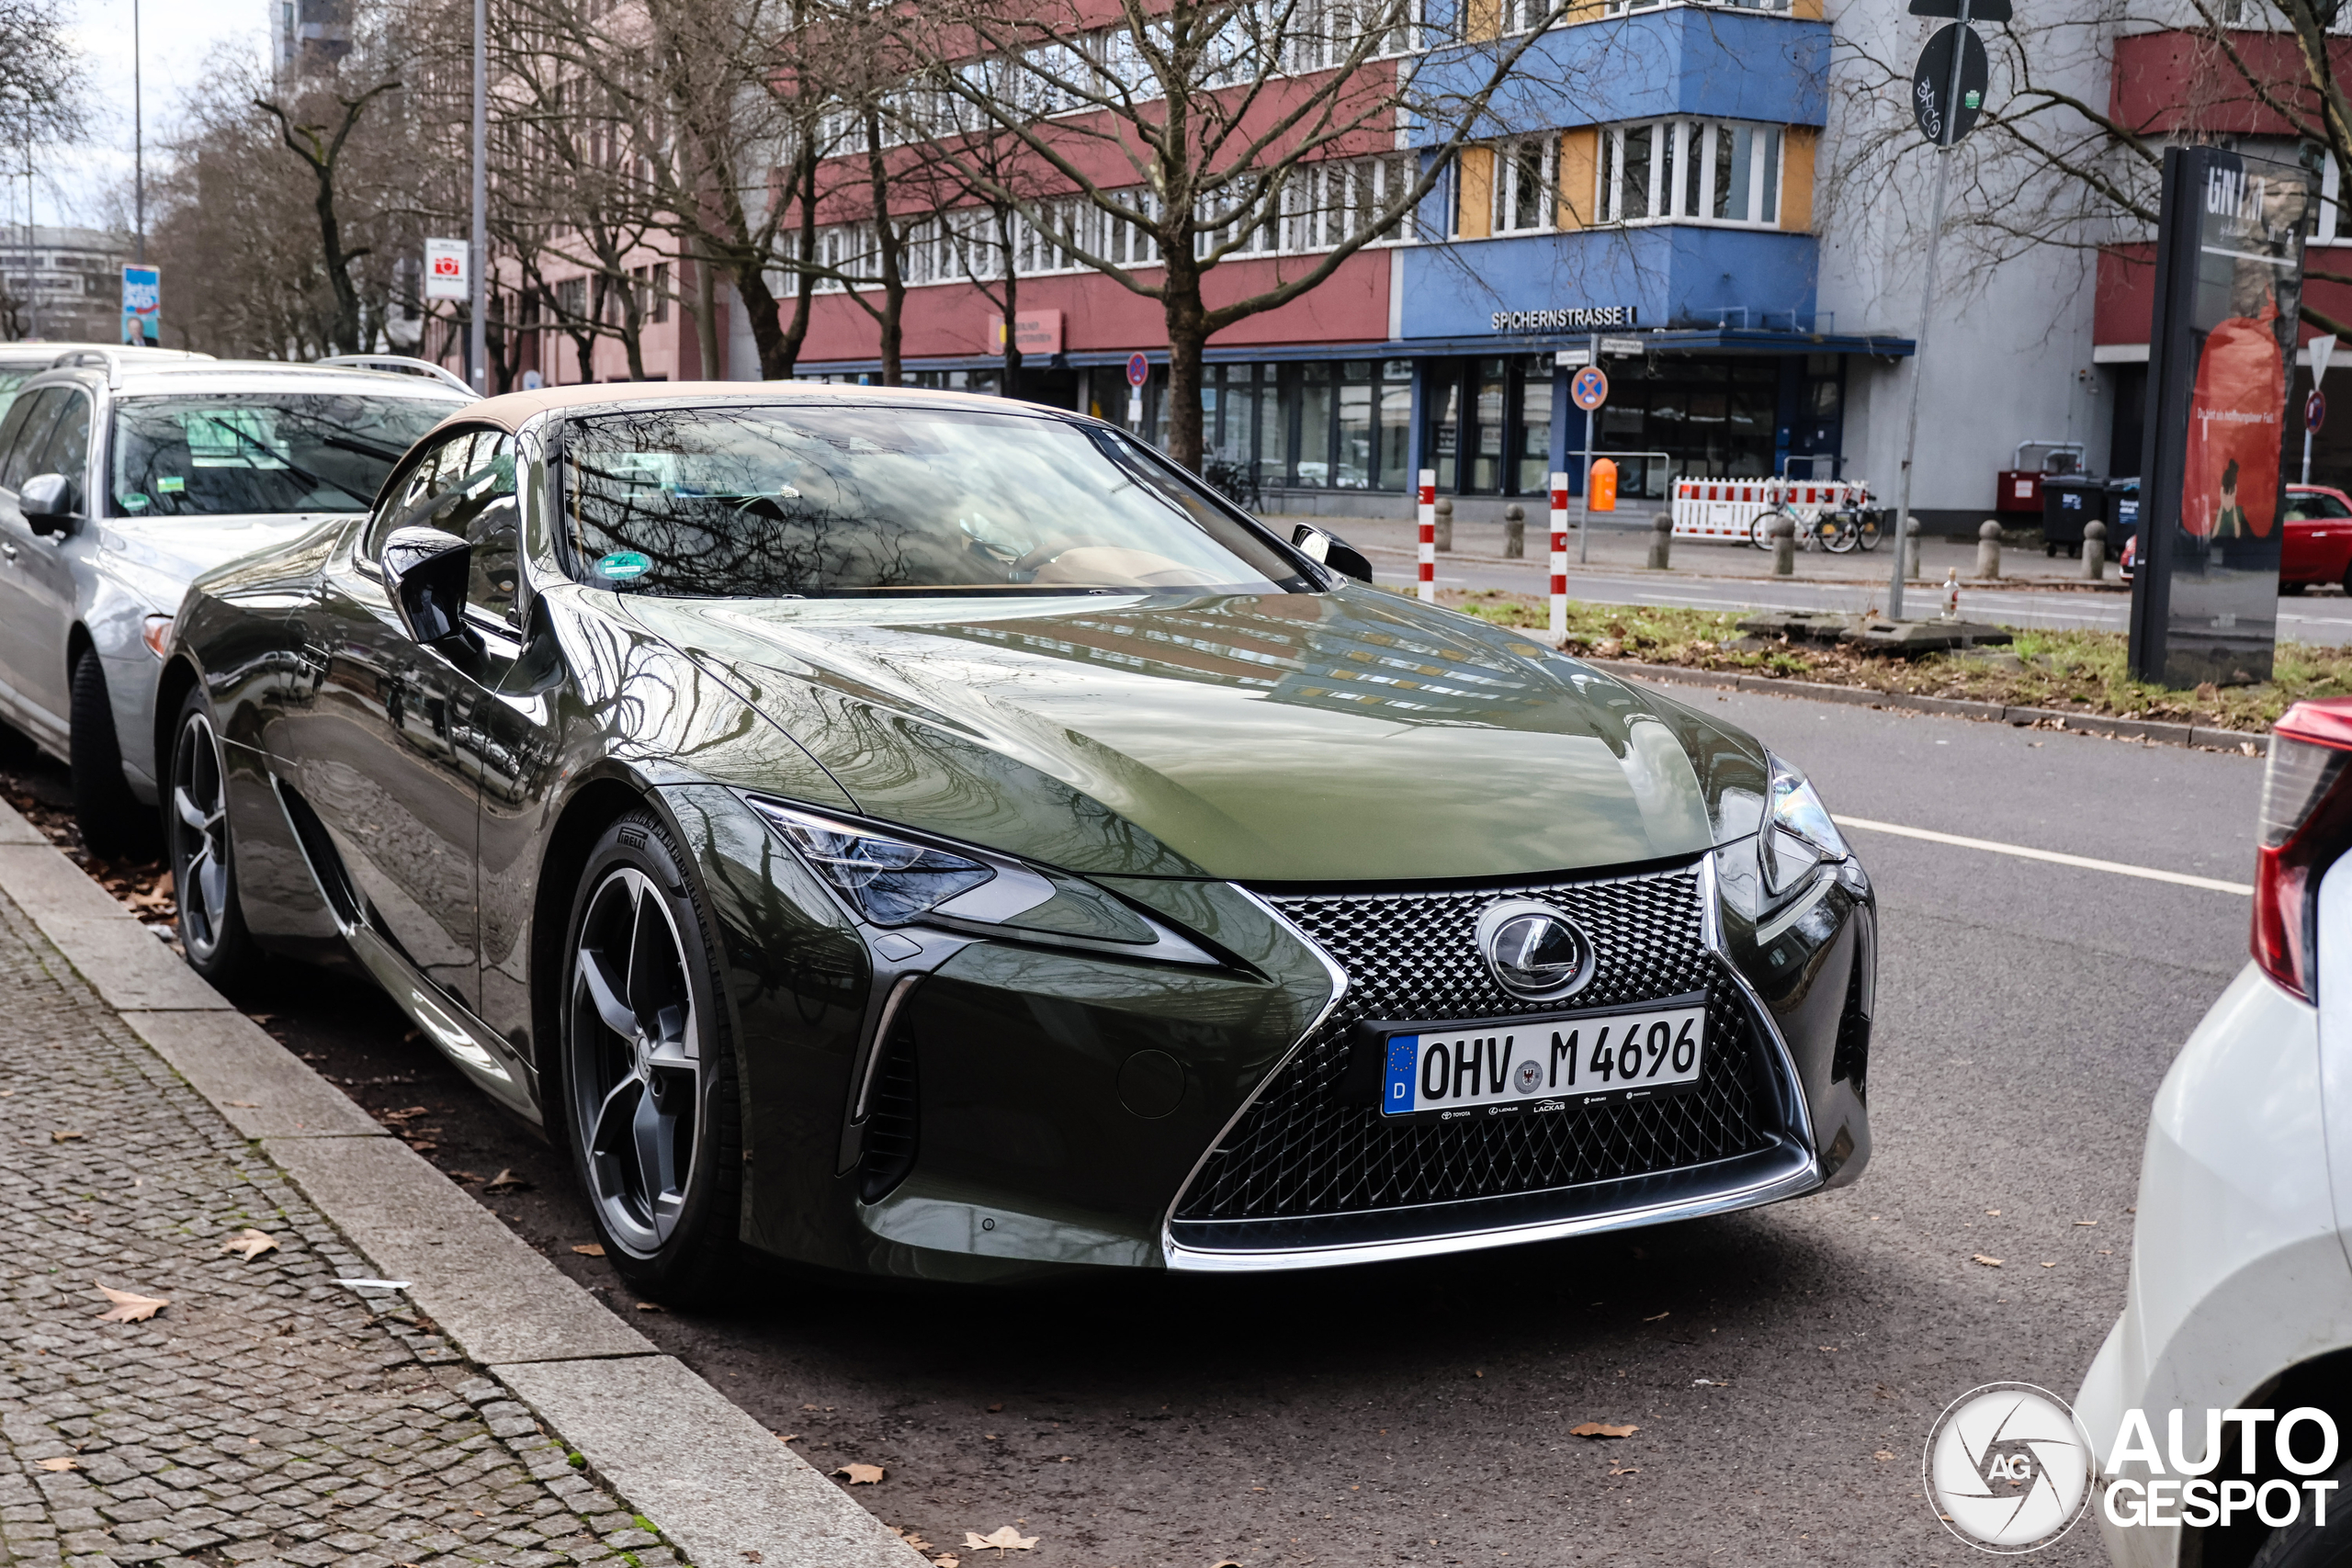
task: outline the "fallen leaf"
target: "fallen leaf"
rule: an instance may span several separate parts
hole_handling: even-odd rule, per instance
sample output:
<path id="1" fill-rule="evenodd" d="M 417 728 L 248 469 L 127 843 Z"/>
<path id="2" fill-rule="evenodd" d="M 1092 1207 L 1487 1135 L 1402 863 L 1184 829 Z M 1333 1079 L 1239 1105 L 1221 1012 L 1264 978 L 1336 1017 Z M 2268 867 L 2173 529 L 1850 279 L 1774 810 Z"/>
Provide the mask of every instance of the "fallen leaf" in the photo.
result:
<path id="1" fill-rule="evenodd" d="M 511 1169 L 503 1169 L 485 1185 L 485 1191 L 496 1191 L 528 1189 L 533 1185 L 528 1181 L 514 1176 Z"/>
<path id="2" fill-rule="evenodd" d="M 1838 1350 L 1838 1347 L 1827 1345 L 1818 1347 L 1818 1349 L 1824 1352 L 1834 1352 Z"/>
<path id="3" fill-rule="evenodd" d="M 2003 1266 L 2003 1260 L 1981 1253 L 1972 1254 L 1972 1260 L 1985 1267 L 1997 1268 Z"/>
<path id="4" fill-rule="evenodd" d="M 1989 1209 L 1984 1212 L 1989 1216 L 1997 1217 L 2003 1213 L 1997 1209 Z"/>
<path id="5" fill-rule="evenodd" d="M 786 1434 L 777 1433 L 778 1441 L 788 1443 L 793 1441 L 799 1440 L 801 1434 Z"/>
<path id="6" fill-rule="evenodd" d="M 661 1313 L 667 1310 L 658 1303 L 647 1302 L 640 1302 L 636 1303 L 636 1311 L 650 1313 Z"/>
<path id="7" fill-rule="evenodd" d="M 1874 1452 L 1872 1456 L 1875 1461 L 1882 1462 L 1893 1461 L 1896 1456 L 1891 1450 L 1882 1450 Z"/>
<path id="8" fill-rule="evenodd" d="M 903 1527 L 892 1526 L 893 1533 L 899 1535 L 913 1551 L 928 1554 L 936 1549 L 922 1537 L 919 1531 Z"/>
<path id="9" fill-rule="evenodd" d="M 1620 1467 L 1612 1464 L 1608 1473 L 1611 1477 L 1616 1477 L 1634 1474 L 1639 1472 L 1638 1467 Z"/>
<path id="10" fill-rule="evenodd" d="M 230 1107 L 238 1108 L 258 1108 L 258 1102 L 237 1100 L 223 1102 Z"/>
<path id="11" fill-rule="evenodd" d="M 1001 1413 L 1003 1408 L 1002 1402 L 989 1404 L 986 1408 L 989 1413 Z"/>
<path id="12" fill-rule="evenodd" d="M 951 1552 L 939 1555 L 932 1560 L 935 1568 L 961 1568 L 959 1557 Z"/>
<path id="13" fill-rule="evenodd" d="M 447 1173 L 452 1179 L 461 1184 L 479 1182 L 482 1179 L 478 1174 L 459 1169 L 453 1169 Z"/>
<path id="14" fill-rule="evenodd" d="M 592 1244 L 575 1245 L 571 1248 L 572 1252 L 579 1255 L 594 1258 L 601 1258 L 606 1255 L 602 1244 Z"/>
<path id="15" fill-rule="evenodd" d="M 763 1553 L 755 1550 L 743 1550 L 741 1554 L 745 1561 L 756 1564 L 764 1562 Z"/>
<path id="16" fill-rule="evenodd" d="M 1670 1312 L 1662 1312 L 1653 1316 L 1641 1319 L 1644 1323 L 1661 1321 L 1670 1315 Z"/>
<path id="17" fill-rule="evenodd" d="M 1008 1550 L 1031 1550 L 1036 1545 L 1038 1538 L 1021 1536 L 1013 1526 L 1007 1525 L 985 1538 L 967 1530 L 965 1547 L 970 1550 L 997 1549 L 1001 1556 Z"/>
<path id="18" fill-rule="evenodd" d="M 78 1459 L 69 1455 L 38 1461 L 39 1468 L 48 1472 L 61 1473 L 80 1468 Z"/>
<path id="19" fill-rule="evenodd" d="M 61 1144 L 67 1141 L 86 1139 L 86 1134 L 81 1131 L 61 1130 L 53 1130 L 51 1135 L 53 1143 Z"/>
<path id="20" fill-rule="evenodd" d="M 225 1253 L 235 1253 L 249 1261 L 266 1252 L 279 1249 L 279 1245 L 275 1239 L 260 1230 L 248 1227 L 223 1243 L 220 1249 Z"/>
<path id="21" fill-rule="evenodd" d="M 2073 1223 L 2076 1226 L 2086 1227 L 2090 1226 L 2096 1226 L 2098 1223 L 2095 1220 L 2078 1220 Z"/>
<path id="22" fill-rule="evenodd" d="M 98 1321 L 130 1323 L 146 1321 L 170 1303 L 167 1299 L 153 1298 L 126 1292 L 119 1292 L 100 1284 L 96 1287 L 114 1303 L 107 1313 L 100 1314 Z"/>
<path id="23" fill-rule="evenodd" d="M 1589 1421 L 1569 1429 L 1571 1435 L 1590 1438 L 1620 1438 L 1629 1437 L 1640 1428 L 1634 1425 L 1616 1425 Z"/>
<path id="24" fill-rule="evenodd" d="M 2052 1269 L 2058 1266 L 2054 1261 L 2044 1261 L 2040 1266 L 2045 1269 Z"/>
<path id="25" fill-rule="evenodd" d="M 403 1123 L 417 1117 L 431 1113 L 426 1106 L 418 1105 L 396 1111 L 391 1111 L 379 1113 L 379 1120 L 398 1123 Z"/>
<path id="26" fill-rule="evenodd" d="M 876 1484 L 881 1483 L 885 1476 L 884 1466 L 853 1462 L 836 1469 L 832 1474 L 848 1476 L 848 1484 Z"/>

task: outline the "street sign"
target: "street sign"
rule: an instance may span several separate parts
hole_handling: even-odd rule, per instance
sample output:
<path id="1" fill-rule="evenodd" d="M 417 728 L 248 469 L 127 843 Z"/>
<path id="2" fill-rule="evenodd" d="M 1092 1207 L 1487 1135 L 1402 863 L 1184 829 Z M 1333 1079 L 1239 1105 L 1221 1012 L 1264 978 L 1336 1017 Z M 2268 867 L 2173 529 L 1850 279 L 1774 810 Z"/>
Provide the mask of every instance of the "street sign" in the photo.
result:
<path id="1" fill-rule="evenodd" d="M 1982 110 L 1989 77 L 1988 61 L 1981 38 L 1967 25 L 1956 22 L 1939 29 L 1923 48 L 1914 73 L 1912 100 L 1917 123 L 1931 143 L 1939 146 L 1956 144 L 1969 133 Z M 1962 48 L 1960 96 L 1956 115 L 1949 102 L 1955 48 Z"/>
<path id="2" fill-rule="evenodd" d="M 1968 20 L 1985 22 L 2006 22 L 2012 19 L 2011 0 L 1974 0 L 1968 7 Z M 1908 8 L 1910 15 L 1957 18 L 1961 14 L 1960 0 L 1911 0 Z"/>
<path id="3" fill-rule="evenodd" d="M 2308 346 L 2313 383 L 2315 389 L 2322 383 L 2338 340 L 2336 334 L 2324 334 L 2312 338 Z"/>
<path id="4" fill-rule="evenodd" d="M 121 305 L 120 341 L 128 346 L 160 346 L 160 271 L 158 267 L 126 265 L 121 267 Z"/>
<path id="5" fill-rule="evenodd" d="M 1149 362 L 1142 352 L 1132 354 L 1126 365 L 1126 378 L 1131 388 L 1139 389 L 1147 384 L 1149 377 Z"/>
<path id="6" fill-rule="evenodd" d="M 1625 357 L 1644 354 L 1645 345 L 1641 338 L 1602 336 L 1598 342 L 1600 354 Z"/>
<path id="7" fill-rule="evenodd" d="M 1585 366 L 1572 377 L 1569 385 L 1570 398 L 1578 409 L 1589 413 L 1601 407 L 1609 396 L 1609 381 L 1605 372 L 1596 366 Z"/>
<path id="8" fill-rule="evenodd" d="M 469 270 L 469 246 L 467 241 L 428 238 L 424 242 L 424 298 L 428 300 L 465 301 L 470 299 Z"/>
<path id="9" fill-rule="evenodd" d="M 2316 388 L 2307 396 L 2304 411 L 2304 422 L 2308 434 L 2316 434 L 2324 427 L 2327 406 L 2324 393 Z"/>

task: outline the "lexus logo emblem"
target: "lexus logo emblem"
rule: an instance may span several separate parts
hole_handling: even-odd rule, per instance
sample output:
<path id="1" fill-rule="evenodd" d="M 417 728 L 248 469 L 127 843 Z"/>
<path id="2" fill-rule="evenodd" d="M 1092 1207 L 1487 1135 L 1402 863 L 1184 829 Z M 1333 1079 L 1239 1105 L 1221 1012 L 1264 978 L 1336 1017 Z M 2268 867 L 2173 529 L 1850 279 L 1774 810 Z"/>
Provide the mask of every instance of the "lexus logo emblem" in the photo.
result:
<path id="1" fill-rule="evenodd" d="M 1476 943 L 1497 982 L 1512 996 L 1529 999 L 1556 999 L 1576 992 L 1590 980 L 1596 963 L 1592 943 L 1577 926 L 1556 908 L 1529 899 L 1502 900 L 1487 908 L 1478 919 Z"/>

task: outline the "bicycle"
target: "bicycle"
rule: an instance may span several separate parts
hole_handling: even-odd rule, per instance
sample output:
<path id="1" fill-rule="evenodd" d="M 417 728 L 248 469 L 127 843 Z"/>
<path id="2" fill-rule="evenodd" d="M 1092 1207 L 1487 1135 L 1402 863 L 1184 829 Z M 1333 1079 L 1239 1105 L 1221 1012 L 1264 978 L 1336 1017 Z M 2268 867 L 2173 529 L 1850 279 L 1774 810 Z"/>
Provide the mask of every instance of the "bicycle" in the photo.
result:
<path id="1" fill-rule="evenodd" d="M 1783 515 L 1792 520 L 1797 547 L 1845 554 L 1856 549 L 1875 550 L 1883 535 L 1882 510 L 1853 505 L 1826 509 L 1798 506 L 1784 502 L 1759 514 L 1750 526 L 1751 543 L 1761 550 L 1772 547 L 1771 525 Z"/>

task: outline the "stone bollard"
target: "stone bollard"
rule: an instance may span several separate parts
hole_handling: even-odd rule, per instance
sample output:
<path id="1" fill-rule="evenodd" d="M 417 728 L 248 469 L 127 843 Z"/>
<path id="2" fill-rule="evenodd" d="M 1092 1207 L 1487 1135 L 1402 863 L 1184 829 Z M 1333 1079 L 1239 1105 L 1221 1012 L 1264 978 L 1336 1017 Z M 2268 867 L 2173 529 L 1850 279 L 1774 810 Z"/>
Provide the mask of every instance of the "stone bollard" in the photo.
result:
<path id="1" fill-rule="evenodd" d="M 2086 581 L 2104 581 L 2106 526 L 2103 522 L 2094 519 L 2086 525 L 2082 556 L 2083 565 L 2082 575 Z"/>
<path id="2" fill-rule="evenodd" d="M 2001 526 L 1996 520 L 1987 519 L 1979 527 L 1980 541 L 1975 576 L 1984 580 L 1997 580 L 2000 576 L 2000 545 Z"/>
<path id="3" fill-rule="evenodd" d="M 1670 512 L 1662 512 L 1654 515 L 1652 522 L 1653 536 L 1648 554 L 1647 566 L 1649 570 L 1661 571 L 1670 570 L 1670 548 L 1673 520 Z"/>
<path id="4" fill-rule="evenodd" d="M 1453 541 L 1453 505 L 1451 498 L 1441 498 L 1435 502 L 1434 547 L 1438 552 L 1451 552 Z"/>
<path id="5" fill-rule="evenodd" d="M 1795 523 L 1793 518 L 1783 513 L 1775 517 L 1770 526 L 1770 534 L 1773 540 L 1774 561 L 1772 574 L 1777 577 L 1793 576 L 1795 551 Z"/>
<path id="6" fill-rule="evenodd" d="M 1521 504 L 1514 502 L 1505 508 L 1505 535 L 1503 554 L 1506 558 L 1523 558 L 1525 554 L 1525 510 Z"/>
<path id="7" fill-rule="evenodd" d="M 1906 580 L 1917 580 L 1921 579 L 1920 540 L 1921 525 L 1919 520 L 1915 517 L 1907 520 L 1905 528 L 1905 573 Z"/>

